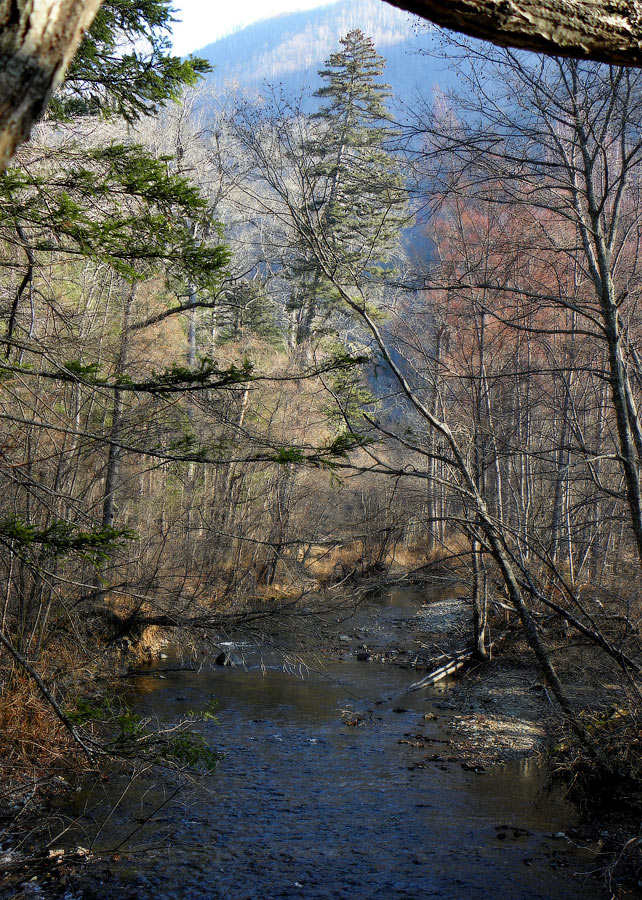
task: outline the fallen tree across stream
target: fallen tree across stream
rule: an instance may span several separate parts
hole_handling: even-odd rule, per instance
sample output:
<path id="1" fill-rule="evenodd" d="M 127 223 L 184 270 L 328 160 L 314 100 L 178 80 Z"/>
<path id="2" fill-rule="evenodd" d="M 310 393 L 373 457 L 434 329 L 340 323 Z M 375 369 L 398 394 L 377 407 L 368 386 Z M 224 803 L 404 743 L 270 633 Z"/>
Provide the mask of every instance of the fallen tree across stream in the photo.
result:
<path id="1" fill-rule="evenodd" d="M 448 676 L 456 674 L 475 658 L 475 652 L 473 648 L 469 648 L 459 651 L 454 651 L 448 655 L 447 661 L 418 681 L 410 685 L 405 692 L 407 693 L 434 685 Z M 492 641 L 488 647 L 488 653 L 492 654 L 493 649 L 506 637 L 510 629 L 508 629 Z"/>

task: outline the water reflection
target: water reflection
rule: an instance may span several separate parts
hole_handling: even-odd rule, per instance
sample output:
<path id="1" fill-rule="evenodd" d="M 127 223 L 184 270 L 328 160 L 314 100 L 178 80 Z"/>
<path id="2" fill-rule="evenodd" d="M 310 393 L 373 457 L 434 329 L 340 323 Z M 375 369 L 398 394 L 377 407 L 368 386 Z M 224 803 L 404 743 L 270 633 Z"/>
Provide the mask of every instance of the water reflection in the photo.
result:
<path id="1" fill-rule="evenodd" d="M 294 897 L 310 900 L 407 900 L 424 897 L 445 900 L 575 900 L 600 897 L 598 886 L 579 883 L 571 874 L 590 866 L 568 843 L 545 837 L 570 825 L 571 811 L 560 798 L 543 793 L 544 783 L 536 762 L 528 759 L 484 775 L 464 771 L 456 760 L 448 759 L 446 718 L 424 721 L 435 699 L 421 692 L 406 695 L 403 714 L 375 701 L 398 694 L 414 678 L 412 673 L 379 664 L 335 663 L 302 679 L 274 668 L 218 669 L 200 673 L 168 673 L 162 681 L 151 674 L 137 680 L 137 705 L 142 715 L 153 712 L 166 722 L 217 697 L 220 725 L 203 725 L 208 738 L 227 753 L 217 774 L 198 785 L 189 797 L 172 796 L 172 786 L 152 783 L 144 777 L 128 788 L 125 799 L 101 833 L 99 844 L 114 847 L 135 817 L 143 818 L 153 807 L 160 807 L 154 826 L 140 824 L 130 842 L 150 848 L 132 862 L 125 857 L 98 870 L 86 886 L 101 898 L 271 900 Z M 398 742 L 404 733 L 419 730 L 434 739 L 445 761 L 417 770 L 412 763 L 428 753 Z M 363 726 L 344 726 L 340 712 L 348 706 L 363 716 Z M 100 786 L 113 799 L 124 786 L 117 782 Z M 83 800 L 95 819 L 99 794 Z"/>

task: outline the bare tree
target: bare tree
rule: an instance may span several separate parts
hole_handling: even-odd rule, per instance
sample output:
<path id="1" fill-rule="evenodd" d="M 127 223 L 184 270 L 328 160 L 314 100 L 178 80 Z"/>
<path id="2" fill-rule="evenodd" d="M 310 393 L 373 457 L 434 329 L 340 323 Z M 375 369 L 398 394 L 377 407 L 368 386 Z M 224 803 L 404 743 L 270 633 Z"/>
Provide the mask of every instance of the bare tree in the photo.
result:
<path id="1" fill-rule="evenodd" d="M 541 258 L 564 260 L 569 277 L 561 278 L 560 269 L 549 285 L 507 279 L 500 273 L 468 269 L 448 287 L 478 288 L 515 296 L 521 294 L 540 308 L 566 309 L 572 333 L 584 334 L 605 347 L 613 415 L 616 425 L 617 455 L 624 481 L 630 526 L 642 562 L 642 490 L 640 480 L 642 437 L 633 375 L 638 367 L 632 354 L 639 340 L 632 315 L 640 273 L 637 253 L 641 224 L 638 199 L 642 161 L 642 146 L 636 124 L 642 115 L 640 75 L 634 71 L 564 60 L 528 60 L 510 51 L 489 50 L 473 51 L 466 64 L 471 90 L 460 100 L 467 119 L 454 122 L 450 112 L 436 112 L 423 131 L 432 143 L 425 156 L 433 161 L 435 178 L 447 194 L 474 197 L 499 213 L 508 203 L 523 210 L 530 220 L 528 239 Z M 480 81 L 492 66 L 496 75 L 505 80 L 496 90 Z"/>
<path id="2" fill-rule="evenodd" d="M 507 5 L 496 0 L 458 0 L 446 3 L 439 0 L 387 0 L 439 25 L 500 44 L 584 59 L 589 58 L 621 65 L 638 66 L 642 63 L 640 16 L 637 3 L 596 3 L 591 0 L 522 0 Z M 34 124 L 42 114 L 52 93 L 64 77 L 64 72 L 100 5 L 100 0 L 38 0 L 34 2 L 3 0 L 0 6 L 1 40 L 0 69 L 0 170 L 5 167 L 19 144 L 28 137 Z"/>

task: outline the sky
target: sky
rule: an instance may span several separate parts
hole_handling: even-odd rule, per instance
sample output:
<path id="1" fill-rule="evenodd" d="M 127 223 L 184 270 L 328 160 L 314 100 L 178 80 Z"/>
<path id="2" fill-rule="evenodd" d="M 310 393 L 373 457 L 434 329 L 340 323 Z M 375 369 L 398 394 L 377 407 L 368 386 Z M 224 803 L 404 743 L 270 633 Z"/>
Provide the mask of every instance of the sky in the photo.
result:
<path id="1" fill-rule="evenodd" d="M 183 55 L 198 49 L 239 28 L 282 13 L 308 9 L 326 4 L 332 0 L 217 0 L 176 0 L 171 6 L 176 10 L 175 17 L 181 20 L 173 25 L 173 47 L 176 54 Z"/>

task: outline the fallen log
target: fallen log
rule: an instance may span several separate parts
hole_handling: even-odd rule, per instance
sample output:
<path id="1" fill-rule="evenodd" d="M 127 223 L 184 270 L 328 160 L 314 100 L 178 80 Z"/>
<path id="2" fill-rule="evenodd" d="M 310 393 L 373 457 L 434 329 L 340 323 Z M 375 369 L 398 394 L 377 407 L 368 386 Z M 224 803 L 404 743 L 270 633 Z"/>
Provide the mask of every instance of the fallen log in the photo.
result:
<path id="1" fill-rule="evenodd" d="M 469 650 L 458 654 L 452 658 L 447 662 L 415 683 L 411 684 L 405 691 L 410 692 L 433 685 L 448 676 L 454 674 L 463 668 L 473 657 L 473 650 Z"/>
<path id="2" fill-rule="evenodd" d="M 448 661 L 415 683 L 406 688 L 404 693 L 411 692 L 415 690 L 433 685 L 448 676 L 456 673 L 461 670 L 464 666 L 474 658 L 474 649 L 468 649 L 453 653 Z M 510 629 L 507 629 L 488 645 L 488 653 L 492 654 L 493 649 L 509 634 Z"/>

